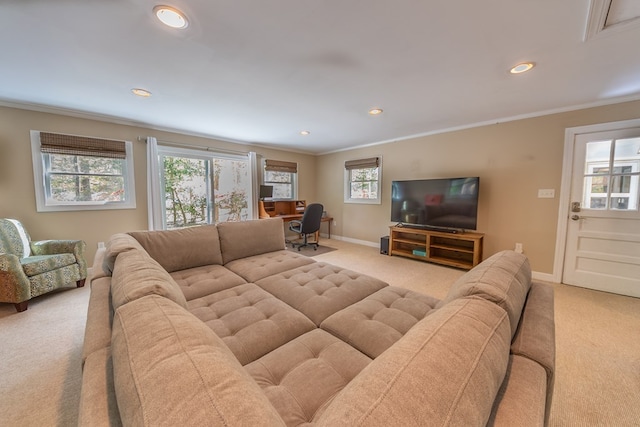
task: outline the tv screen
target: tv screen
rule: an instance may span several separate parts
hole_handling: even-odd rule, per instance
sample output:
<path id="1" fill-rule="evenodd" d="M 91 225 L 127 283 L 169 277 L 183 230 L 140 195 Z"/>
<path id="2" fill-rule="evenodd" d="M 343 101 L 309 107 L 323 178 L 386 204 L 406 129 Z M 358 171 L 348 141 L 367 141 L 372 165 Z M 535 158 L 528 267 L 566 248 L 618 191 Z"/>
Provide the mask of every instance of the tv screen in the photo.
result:
<path id="1" fill-rule="evenodd" d="M 391 221 L 428 228 L 435 228 L 465 230 L 475 230 L 477 226 L 477 216 L 479 181 L 479 177 L 464 177 L 462 178 L 411 180 L 392 182 L 392 194 Z"/>

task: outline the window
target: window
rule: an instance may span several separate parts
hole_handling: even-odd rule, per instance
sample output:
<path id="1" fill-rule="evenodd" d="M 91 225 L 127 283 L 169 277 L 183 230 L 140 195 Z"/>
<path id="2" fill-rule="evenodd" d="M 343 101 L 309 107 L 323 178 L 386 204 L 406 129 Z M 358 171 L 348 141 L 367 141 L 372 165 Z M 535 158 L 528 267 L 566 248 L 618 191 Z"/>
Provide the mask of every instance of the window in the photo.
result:
<path id="1" fill-rule="evenodd" d="M 164 187 L 164 198 L 162 202 L 162 220 L 164 229 L 172 229 L 197 225 L 231 221 L 240 221 L 250 219 L 252 210 L 251 191 L 252 174 L 248 155 L 231 155 L 164 146 L 158 148 L 161 180 Z"/>
<path id="2" fill-rule="evenodd" d="M 373 157 L 364 159 L 352 160 L 345 162 L 345 182 L 344 199 L 345 203 L 381 204 L 381 157 Z"/>
<path id="3" fill-rule="evenodd" d="M 264 165 L 264 185 L 269 185 L 273 186 L 273 199 L 287 199 L 294 200 L 297 196 L 297 190 L 296 186 L 297 176 L 297 163 L 291 162 L 271 160 L 265 160 Z"/>
<path id="4" fill-rule="evenodd" d="M 588 209 L 607 210 L 638 210 L 639 201 L 638 194 L 640 179 L 640 138 L 588 142 L 584 179 L 583 207 Z"/>
<path id="5" fill-rule="evenodd" d="M 131 142 L 31 131 L 31 138 L 37 208 L 38 212 L 84 210 L 123 209 L 135 208 L 135 192 L 134 187 L 132 146 Z"/>

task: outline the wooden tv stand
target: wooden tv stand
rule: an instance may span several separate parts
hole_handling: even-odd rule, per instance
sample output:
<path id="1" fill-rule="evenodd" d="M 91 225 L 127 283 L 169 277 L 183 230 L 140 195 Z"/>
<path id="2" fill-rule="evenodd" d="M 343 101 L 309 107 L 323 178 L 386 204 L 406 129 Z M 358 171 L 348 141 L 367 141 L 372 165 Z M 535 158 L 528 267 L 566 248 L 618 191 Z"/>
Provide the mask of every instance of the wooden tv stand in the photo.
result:
<path id="1" fill-rule="evenodd" d="M 389 255 L 396 255 L 440 264 L 463 269 L 471 269 L 482 261 L 483 233 L 463 232 L 453 233 L 401 226 L 390 226 Z"/>

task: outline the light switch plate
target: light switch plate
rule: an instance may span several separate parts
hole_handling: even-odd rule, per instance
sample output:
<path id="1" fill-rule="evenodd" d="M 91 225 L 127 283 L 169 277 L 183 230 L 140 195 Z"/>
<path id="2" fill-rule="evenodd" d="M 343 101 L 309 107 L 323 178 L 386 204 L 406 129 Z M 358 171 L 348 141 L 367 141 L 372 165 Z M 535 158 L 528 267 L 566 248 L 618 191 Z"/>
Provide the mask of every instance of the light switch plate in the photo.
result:
<path id="1" fill-rule="evenodd" d="M 538 198 L 554 198 L 555 196 L 555 189 L 539 189 L 538 192 Z"/>

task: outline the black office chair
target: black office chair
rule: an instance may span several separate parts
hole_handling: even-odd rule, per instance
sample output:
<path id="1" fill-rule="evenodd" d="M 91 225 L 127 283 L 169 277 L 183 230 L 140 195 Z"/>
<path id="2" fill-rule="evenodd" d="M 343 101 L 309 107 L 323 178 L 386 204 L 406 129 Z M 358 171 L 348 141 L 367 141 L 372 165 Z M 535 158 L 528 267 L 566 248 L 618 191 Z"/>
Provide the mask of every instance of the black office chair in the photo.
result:
<path id="1" fill-rule="evenodd" d="M 289 229 L 303 236 L 303 242 L 292 242 L 292 248 L 298 247 L 298 252 L 302 247 L 309 246 L 313 246 L 315 251 L 317 250 L 318 242 L 308 242 L 308 234 L 313 234 L 319 231 L 323 212 L 323 205 L 318 203 L 308 205 L 304 212 L 302 220 L 294 220 L 289 222 Z"/>

